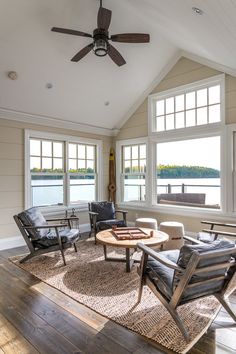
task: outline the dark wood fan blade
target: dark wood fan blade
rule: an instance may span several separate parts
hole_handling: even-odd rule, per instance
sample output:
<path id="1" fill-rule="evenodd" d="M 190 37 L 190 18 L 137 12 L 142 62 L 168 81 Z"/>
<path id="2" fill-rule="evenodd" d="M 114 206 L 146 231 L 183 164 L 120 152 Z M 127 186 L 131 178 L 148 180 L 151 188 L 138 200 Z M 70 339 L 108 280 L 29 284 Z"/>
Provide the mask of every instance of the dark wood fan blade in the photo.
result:
<path id="1" fill-rule="evenodd" d="M 109 47 L 108 54 L 113 61 L 119 66 L 121 66 L 125 64 L 126 64 L 126 62 L 122 56 L 117 50 L 116 48 L 111 45 L 109 45 Z"/>
<path id="2" fill-rule="evenodd" d="M 115 42 L 133 43 L 145 43 L 150 42 L 150 36 L 149 34 L 133 33 L 125 33 L 123 34 L 116 34 L 111 36 L 111 40 Z"/>
<path id="3" fill-rule="evenodd" d="M 56 27 L 53 27 L 51 30 L 51 31 L 61 33 L 73 35 L 87 37 L 91 37 L 93 36 L 89 34 L 84 32 L 68 29 L 60 28 Z"/>
<path id="4" fill-rule="evenodd" d="M 97 20 L 97 24 L 98 28 L 105 30 L 108 30 L 111 21 L 112 11 L 108 9 L 101 7 L 100 6 L 98 13 Z"/>
<path id="5" fill-rule="evenodd" d="M 89 43 L 89 45 L 85 47 L 76 54 L 71 60 L 73 62 L 78 62 L 80 60 L 92 50 L 94 45 L 92 42 L 90 45 Z"/>

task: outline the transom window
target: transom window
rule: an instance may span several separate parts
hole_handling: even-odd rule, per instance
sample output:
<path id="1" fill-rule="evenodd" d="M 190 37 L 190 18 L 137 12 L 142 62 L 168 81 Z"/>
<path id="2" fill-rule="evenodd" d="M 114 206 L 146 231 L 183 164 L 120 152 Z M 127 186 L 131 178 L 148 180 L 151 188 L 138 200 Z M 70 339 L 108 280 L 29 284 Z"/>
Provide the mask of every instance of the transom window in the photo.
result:
<path id="1" fill-rule="evenodd" d="M 64 206 L 85 204 L 88 201 L 93 201 L 97 199 L 100 192 L 98 189 L 98 151 L 99 143 L 87 143 L 69 141 L 69 139 L 56 140 L 47 138 L 41 138 L 37 136 L 44 134 L 37 132 L 34 137 L 29 135 L 27 140 L 28 148 L 28 156 L 25 160 L 29 161 L 27 169 L 30 177 L 29 180 L 30 189 L 27 193 L 27 206 Z"/>
<path id="2" fill-rule="evenodd" d="M 122 147 L 122 180 L 123 200 L 132 202 L 141 201 L 145 201 L 146 197 L 146 144 L 137 144 L 133 145 L 127 145 Z"/>
<path id="3" fill-rule="evenodd" d="M 153 108 L 153 131 L 159 132 L 197 126 L 220 122 L 221 118 L 221 87 L 220 83 L 214 83 L 210 84 L 200 85 L 196 89 L 190 88 L 182 90 L 177 90 L 176 94 L 171 93 L 156 95 L 152 98 Z"/>

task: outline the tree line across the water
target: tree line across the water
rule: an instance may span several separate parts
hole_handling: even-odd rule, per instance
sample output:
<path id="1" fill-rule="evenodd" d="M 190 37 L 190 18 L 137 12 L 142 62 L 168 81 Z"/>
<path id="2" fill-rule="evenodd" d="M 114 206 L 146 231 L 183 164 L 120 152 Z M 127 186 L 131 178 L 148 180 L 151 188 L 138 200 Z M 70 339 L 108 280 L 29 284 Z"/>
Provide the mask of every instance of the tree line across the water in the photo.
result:
<path id="1" fill-rule="evenodd" d="M 220 171 L 216 169 L 212 168 L 205 167 L 199 166 L 189 166 L 167 165 L 158 165 L 157 168 L 157 174 L 159 178 L 165 179 L 169 179 L 190 178 L 219 178 L 220 176 Z"/>

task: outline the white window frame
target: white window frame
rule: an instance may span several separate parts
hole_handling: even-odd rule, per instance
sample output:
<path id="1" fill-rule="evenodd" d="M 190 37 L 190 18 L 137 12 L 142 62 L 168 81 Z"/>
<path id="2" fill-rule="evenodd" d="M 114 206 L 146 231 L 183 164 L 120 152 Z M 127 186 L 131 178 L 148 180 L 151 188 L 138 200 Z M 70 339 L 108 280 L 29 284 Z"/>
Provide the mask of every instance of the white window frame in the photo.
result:
<path id="1" fill-rule="evenodd" d="M 187 216 L 192 216 L 201 218 L 212 217 L 220 220 L 227 216 L 236 215 L 236 212 L 232 214 L 233 208 L 232 209 L 233 202 L 229 199 L 232 199 L 232 193 L 227 186 L 232 186 L 232 174 L 230 169 L 233 159 L 232 155 L 233 137 L 232 130 L 236 132 L 236 124 L 231 127 L 231 134 L 225 124 L 225 75 L 221 74 L 202 80 L 198 81 L 162 92 L 153 94 L 148 97 L 148 137 L 118 141 L 116 145 L 117 157 L 117 201 L 120 206 L 126 207 L 137 211 L 142 210 L 153 212 L 154 211 L 165 214 Z M 157 204 L 156 177 L 155 160 L 156 162 L 156 143 L 186 140 L 197 138 L 213 137 L 214 136 L 220 136 L 221 142 L 221 164 L 220 168 L 221 174 L 221 210 L 203 208 L 178 206 L 173 205 Z M 184 90 L 196 90 L 207 87 L 216 85 L 221 84 L 221 121 L 216 123 L 211 123 L 184 128 L 159 132 L 154 131 L 153 126 L 154 118 L 153 109 L 154 103 L 158 99 L 176 95 L 184 93 Z M 147 197 L 145 203 L 136 203 L 122 202 L 121 196 L 121 151 L 123 145 L 135 144 L 136 143 L 147 143 L 147 161 L 146 184 L 150 186 L 147 190 Z"/>
<path id="2" fill-rule="evenodd" d="M 149 136 L 155 135 L 156 136 L 166 134 L 170 135 L 173 134 L 181 134 L 181 131 L 191 130 L 193 129 L 211 126 L 212 127 L 226 124 L 225 123 L 225 74 L 221 74 L 209 78 L 193 82 L 189 84 L 184 85 L 164 91 L 150 95 L 149 94 L 148 101 L 148 132 Z M 211 123 L 189 127 L 162 131 L 158 133 L 155 129 L 155 117 L 156 119 L 155 110 L 155 105 L 156 101 L 183 94 L 189 91 L 195 91 L 206 88 L 210 86 L 218 85 L 218 83 L 221 87 L 221 95 L 220 99 L 221 109 L 221 121 L 216 123 Z"/>
<path id="3" fill-rule="evenodd" d="M 183 136 L 179 137 L 172 137 L 171 139 L 166 137 L 157 140 L 153 136 L 150 143 L 152 151 L 153 159 L 151 175 L 153 193 L 152 194 L 152 201 L 151 205 L 154 209 L 164 213 L 170 214 L 183 215 L 192 215 L 204 217 L 212 215 L 214 216 L 219 215 L 226 214 L 228 210 L 226 203 L 227 167 L 226 169 L 227 161 L 224 159 L 226 147 L 225 148 L 226 140 L 226 128 L 216 129 L 209 129 L 196 133 L 192 134 L 188 133 Z M 156 174 L 156 170 L 155 168 L 157 159 L 156 156 L 156 144 L 159 143 L 188 140 L 202 138 L 213 137 L 215 136 L 220 136 L 221 142 L 221 154 L 220 158 L 221 164 L 220 163 L 221 179 L 221 209 L 217 210 L 216 209 L 212 209 L 192 207 L 188 206 L 188 207 L 173 205 L 158 204 L 157 201 Z"/>
<path id="4" fill-rule="evenodd" d="M 39 131 L 29 130 L 25 130 L 25 209 L 31 208 L 31 183 L 30 160 L 30 139 L 36 138 L 34 139 L 56 140 L 61 141 L 65 143 L 64 160 L 66 165 L 65 174 L 68 176 L 65 178 L 65 182 L 68 186 L 69 181 L 68 179 L 70 174 L 67 170 L 68 162 L 68 156 L 67 152 L 69 143 L 83 144 L 87 145 L 91 144 L 96 146 L 96 165 L 97 169 L 96 174 L 96 200 L 102 200 L 103 198 L 102 168 L 102 141 L 100 140 L 81 137 L 72 136 Z M 54 214 L 63 212 L 68 209 L 75 208 L 78 210 L 87 210 L 88 208 L 87 203 L 74 204 L 69 205 L 57 206 L 46 206 L 41 208 L 46 215 L 52 213 Z M 67 193 L 65 200 L 69 200 L 69 187 L 65 188 L 64 186 L 64 193 Z"/>
<path id="5" fill-rule="evenodd" d="M 117 173 L 116 182 L 116 187 L 117 203 L 120 204 L 135 206 L 141 206 L 139 205 L 147 206 L 149 197 L 148 192 L 146 187 L 146 201 L 123 202 L 124 196 L 124 181 L 122 168 L 123 162 L 122 154 L 122 150 L 124 146 L 141 145 L 146 145 L 146 173 L 142 173 L 146 176 L 145 180 L 145 184 L 147 187 L 147 180 L 149 165 L 148 159 L 147 157 L 149 152 L 148 149 L 148 139 L 146 138 L 137 138 L 135 139 L 130 139 L 117 141 L 116 146 L 116 162 L 117 160 L 116 169 Z"/>
<path id="6" fill-rule="evenodd" d="M 227 185 L 226 193 L 227 205 L 227 210 L 229 215 L 235 218 L 236 214 L 236 183 L 234 183 L 234 162 L 236 158 L 234 150 L 234 134 L 236 134 L 236 124 L 231 124 L 226 126 L 226 150 L 225 159 L 227 166 L 227 177 L 226 181 Z"/>

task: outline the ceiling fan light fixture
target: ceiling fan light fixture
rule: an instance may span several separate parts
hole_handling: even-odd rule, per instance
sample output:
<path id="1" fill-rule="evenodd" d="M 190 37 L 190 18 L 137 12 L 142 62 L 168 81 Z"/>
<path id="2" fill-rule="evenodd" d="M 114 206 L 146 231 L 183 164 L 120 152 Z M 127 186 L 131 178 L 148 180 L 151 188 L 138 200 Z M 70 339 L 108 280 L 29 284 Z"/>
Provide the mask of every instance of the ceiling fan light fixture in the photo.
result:
<path id="1" fill-rule="evenodd" d="M 94 47 L 93 50 L 95 54 L 96 55 L 100 57 L 106 56 L 108 52 L 108 44 L 106 40 L 102 39 L 96 39 L 94 43 Z"/>

